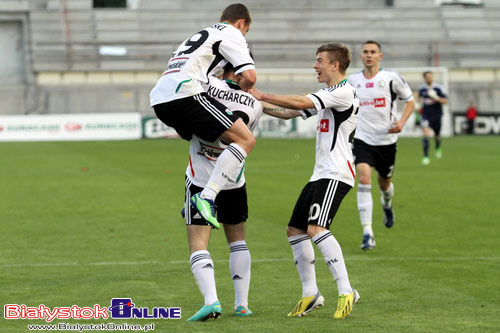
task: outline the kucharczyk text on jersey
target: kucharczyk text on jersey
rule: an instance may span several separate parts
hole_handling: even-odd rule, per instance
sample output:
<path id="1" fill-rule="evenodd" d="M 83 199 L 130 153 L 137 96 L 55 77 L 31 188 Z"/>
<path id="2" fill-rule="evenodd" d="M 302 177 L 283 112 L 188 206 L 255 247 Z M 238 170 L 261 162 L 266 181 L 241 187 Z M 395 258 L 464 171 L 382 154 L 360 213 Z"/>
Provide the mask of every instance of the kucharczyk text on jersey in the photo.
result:
<path id="1" fill-rule="evenodd" d="M 212 97 L 229 101 L 237 103 L 248 106 L 254 108 L 255 99 L 247 94 L 240 94 L 236 92 L 230 91 L 225 91 L 217 88 L 213 86 L 209 86 L 207 90 L 208 95 Z"/>

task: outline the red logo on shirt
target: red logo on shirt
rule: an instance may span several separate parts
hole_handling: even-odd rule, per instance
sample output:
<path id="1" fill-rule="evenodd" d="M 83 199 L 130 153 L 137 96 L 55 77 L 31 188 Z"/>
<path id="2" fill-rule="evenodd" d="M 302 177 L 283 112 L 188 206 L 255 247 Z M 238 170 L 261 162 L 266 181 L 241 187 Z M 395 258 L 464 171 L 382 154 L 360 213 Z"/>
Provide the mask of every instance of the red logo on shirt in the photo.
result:
<path id="1" fill-rule="evenodd" d="M 377 107 L 385 107 L 386 105 L 385 98 L 375 98 L 374 101 L 374 106 Z"/>
<path id="2" fill-rule="evenodd" d="M 327 119 L 322 119 L 320 122 L 320 132 L 328 132 L 329 130 L 329 120 Z"/>
<path id="3" fill-rule="evenodd" d="M 372 82 L 367 82 L 366 84 L 366 88 L 373 88 L 374 87 L 374 83 Z"/>

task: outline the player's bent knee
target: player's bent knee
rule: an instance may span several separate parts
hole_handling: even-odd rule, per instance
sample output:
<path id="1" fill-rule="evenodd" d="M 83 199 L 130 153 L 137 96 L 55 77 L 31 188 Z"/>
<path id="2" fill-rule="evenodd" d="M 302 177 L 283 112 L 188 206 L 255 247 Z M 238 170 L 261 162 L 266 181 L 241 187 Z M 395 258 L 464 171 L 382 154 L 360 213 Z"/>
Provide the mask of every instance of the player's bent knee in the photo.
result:
<path id="1" fill-rule="evenodd" d="M 307 233 L 310 238 L 314 237 L 315 235 L 328 229 L 325 228 L 320 226 L 310 224 L 308 227 Z"/>
<path id="2" fill-rule="evenodd" d="M 359 183 L 365 185 L 370 185 L 371 183 L 371 178 L 370 176 L 360 175 L 359 178 Z"/>
<path id="3" fill-rule="evenodd" d="M 297 236 L 298 235 L 305 234 L 306 232 L 307 231 L 303 230 L 293 227 L 289 226 L 287 226 L 286 233 L 287 233 L 287 237 Z"/>

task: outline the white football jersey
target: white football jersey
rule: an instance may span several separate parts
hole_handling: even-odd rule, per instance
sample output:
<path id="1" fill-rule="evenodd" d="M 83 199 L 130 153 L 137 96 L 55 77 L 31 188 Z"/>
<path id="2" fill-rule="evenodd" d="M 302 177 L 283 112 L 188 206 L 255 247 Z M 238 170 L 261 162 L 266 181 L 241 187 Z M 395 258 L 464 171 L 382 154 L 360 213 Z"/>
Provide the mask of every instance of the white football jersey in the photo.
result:
<path id="1" fill-rule="evenodd" d="M 315 181 L 323 178 L 339 180 L 351 186 L 354 186 L 355 172 L 350 140 L 356 126 L 359 101 L 355 90 L 345 79 L 338 84 L 334 86 L 321 89 L 315 93 L 307 95 L 315 105 L 315 109 L 304 110 L 300 111 L 304 119 L 316 114 L 318 114 L 318 123 L 316 141 L 316 160 L 312 177 L 311 176 L 310 181 Z"/>
<path id="2" fill-rule="evenodd" d="M 204 92 L 202 84 L 208 84 L 208 78 L 213 76 L 229 62 L 233 65 L 236 74 L 251 69 L 255 69 L 254 63 L 250 55 L 247 43 L 242 33 L 230 24 L 217 23 L 195 34 L 183 42 L 172 55 L 162 76 L 150 93 L 150 102 L 151 106 L 194 95 Z"/>
<path id="3" fill-rule="evenodd" d="M 262 104 L 250 94 L 243 91 L 237 85 L 227 81 L 214 78 L 210 78 L 209 84 L 206 88 L 208 95 L 216 99 L 227 107 L 232 112 L 237 115 L 246 123 L 250 130 L 254 130 L 262 113 Z M 186 174 L 193 184 L 200 187 L 204 187 L 208 182 L 218 157 L 226 147 L 219 139 L 214 142 L 207 142 L 193 135 L 190 145 L 190 159 Z M 238 188 L 244 185 L 245 181 L 244 172 L 244 161 L 229 177 L 229 182 L 221 189 L 224 190 Z"/>
<path id="4" fill-rule="evenodd" d="M 396 120 L 397 99 L 403 100 L 407 102 L 413 99 L 412 91 L 402 76 L 394 71 L 381 69 L 372 79 L 367 79 L 364 75 L 362 71 L 350 75 L 348 79 L 352 86 L 356 89 L 360 102 L 359 116 L 356 132 L 354 137 L 361 140 L 370 145 L 388 145 L 397 142 L 397 134 L 389 134 L 388 131 Z"/>

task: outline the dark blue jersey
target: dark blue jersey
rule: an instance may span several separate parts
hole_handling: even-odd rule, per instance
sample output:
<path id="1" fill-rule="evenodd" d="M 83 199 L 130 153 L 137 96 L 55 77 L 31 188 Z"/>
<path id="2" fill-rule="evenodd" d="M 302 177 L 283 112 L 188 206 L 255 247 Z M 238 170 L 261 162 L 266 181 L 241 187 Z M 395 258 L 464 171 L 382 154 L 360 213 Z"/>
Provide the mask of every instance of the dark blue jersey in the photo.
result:
<path id="1" fill-rule="evenodd" d="M 426 86 L 428 85 L 422 86 L 419 90 L 419 95 L 423 100 L 423 106 L 422 104 L 423 112 L 423 116 L 427 119 L 440 119 L 443 113 L 442 110 L 442 104 L 430 97 L 428 93 L 429 89 L 433 89 L 439 97 L 444 98 L 448 98 L 445 92 L 444 87 L 438 84 L 434 84 L 430 87 Z"/>

